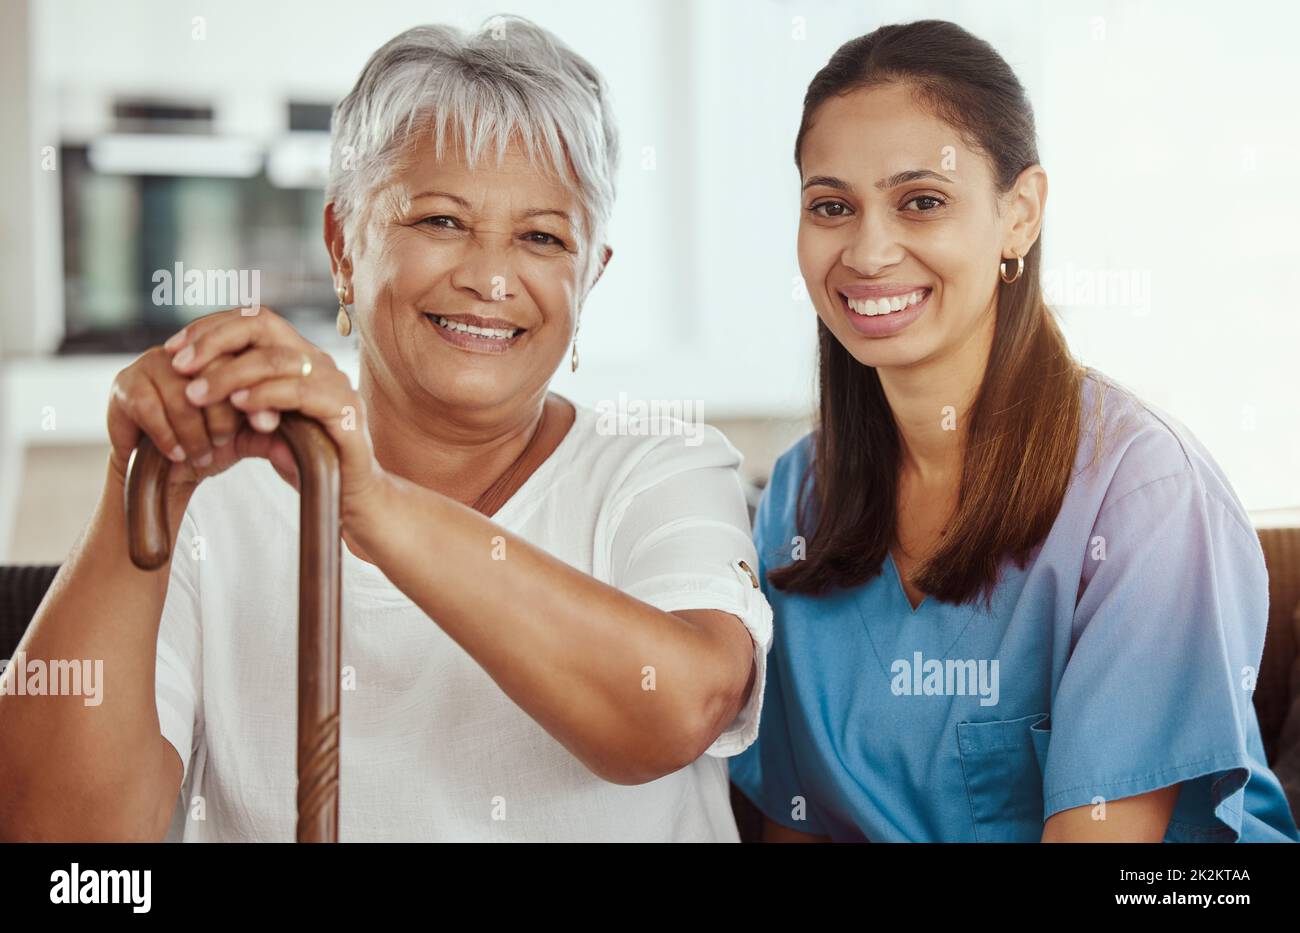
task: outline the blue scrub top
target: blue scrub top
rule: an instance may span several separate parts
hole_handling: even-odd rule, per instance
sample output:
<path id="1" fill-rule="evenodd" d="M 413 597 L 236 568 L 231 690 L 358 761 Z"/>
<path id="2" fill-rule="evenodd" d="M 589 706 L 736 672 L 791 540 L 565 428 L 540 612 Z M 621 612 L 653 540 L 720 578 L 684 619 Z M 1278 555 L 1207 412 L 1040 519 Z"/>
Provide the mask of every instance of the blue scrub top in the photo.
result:
<path id="1" fill-rule="evenodd" d="M 1183 784 L 1165 841 L 1293 841 L 1300 838 L 1279 782 L 1266 764 L 1252 698 L 1267 622 L 1267 576 L 1257 535 L 1220 469 L 1186 429 L 1093 371 L 1083 386 L 1083 428 L 1074 477 L 1050 533 L 1022 570 L 1007 559 L 990 605 L 950 605 L 927 596 L 913 612 L 891 558 L 866 584 L 816 597 L 781 593 L 767 582 L 766 570 L 789 563 L 797 547 L 796 498 L 813 449 L 808 435 L 780 457 L 757 514 L 755 532 L 763 590 L 774 609 L 776 626 L 757 742 L 731 761 L 731 779 L 769 818 L 788 827 L 842 841 L 1038 841 L 1047 816 L 1084 805 L 1103 817 L 1105 802 Z"/>

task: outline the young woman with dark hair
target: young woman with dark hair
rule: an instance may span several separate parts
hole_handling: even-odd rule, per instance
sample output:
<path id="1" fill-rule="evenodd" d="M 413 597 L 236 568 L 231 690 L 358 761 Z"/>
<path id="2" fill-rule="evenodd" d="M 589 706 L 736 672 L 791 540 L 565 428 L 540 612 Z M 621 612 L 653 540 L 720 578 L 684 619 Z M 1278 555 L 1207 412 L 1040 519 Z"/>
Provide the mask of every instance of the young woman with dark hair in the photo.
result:
<path id="1" fill-rule="evenodd" d="M 1261 550 L 1242 506 L 1211 457 L 1181 425 L 1074 360 L 1040 290 L 1041 230 L 1047 192 L 1031 107 L 1015 74 L 992 47 L 949 22 L 886 26 L 841 47 L 809 86 L 794 155 L 801 176 L 800 267 L 819 318 L 820 410 L 815 429 L 779 459 L 756 521 L 762 584 L 777 617 L 759 740 L 732 764 L 732 779 L 767 814 L 765 838 L 793 840 L 1295 840 L 1298 832 L 1278 783 L 1265 763 L 1251 695 L 1266 628 L 1267 583 Z"/>

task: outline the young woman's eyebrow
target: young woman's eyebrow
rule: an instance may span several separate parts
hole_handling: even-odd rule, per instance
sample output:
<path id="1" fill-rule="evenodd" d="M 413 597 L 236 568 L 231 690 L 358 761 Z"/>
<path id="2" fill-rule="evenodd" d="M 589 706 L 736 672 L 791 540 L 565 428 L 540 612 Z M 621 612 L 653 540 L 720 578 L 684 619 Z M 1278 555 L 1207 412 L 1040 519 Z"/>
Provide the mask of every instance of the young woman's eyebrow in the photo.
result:
<path id="1" fill-rule="evenodd" d="M 831 176 L 819 175 L 808 178 L 803 184 L 801 190 L 805 190 L 814 186 L 821 186 L 852 193 L 854 189 L 852 185 L 841 179 Z"/>
<path id="2" fill-rule="evenodd" d="M 949 184 L 955 184 L 952 180 L 936 172 L 924 169 L 902 171 L 879 180 L 874 185 L 877 189 L 885 190 L 915 181 L 929 179 L 936 180 Z M 855 190 L 851 184 L 834 176 L 819 175 L 808 178 L 802 186 L 802 190 L 815 186 L 822 186 L 851 193 Z"/>
<path id="3" fill-rule="evenodd" d="M 875 187 L 881 190 L 885 190 L 918 180 L 931 179 L 953 184 L 952 180 L 931 170 L 920 169 L 903 171 L 877 181 Z"/>

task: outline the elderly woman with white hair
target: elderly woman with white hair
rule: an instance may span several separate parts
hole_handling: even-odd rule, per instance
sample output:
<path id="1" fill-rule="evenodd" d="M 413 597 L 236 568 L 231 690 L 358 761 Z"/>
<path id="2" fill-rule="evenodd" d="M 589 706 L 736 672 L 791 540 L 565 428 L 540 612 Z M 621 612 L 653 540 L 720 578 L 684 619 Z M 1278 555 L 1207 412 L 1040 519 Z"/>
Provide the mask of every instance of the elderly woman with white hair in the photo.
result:
<path id="1" fill-rule="evenodd" d="M 734 448 L 712 428 L 685 444 L 679 432 L 608 435 L 594 411 L 547 391 L 559 364 L 576 365 L 579 311 L 612 254 L 604 240 L 618 151 L 603 81 L 593 68 L 545 31 L 524 20 L 498 17 L 478 36 L 434 26 L 409 29 L 375 52 L 335 114 L 324 232 L 340 302 L 339 330 L 359 339 L 360 379 L 356 390 L 328 356 L 269 309 L 232 309 L 199 318 L 117 376 L 108 415 L 112 452 L 100 504 L 19 648 L 31 657 L 103 659 L 107 685 L 98 708 L 73 697 L 0 696 L 0 837 L 37 839 L 292 840 L 295 830 L 297 470 L 277 427 L 280 412 L 298 411 L 323 425 L 339 448 L 344 540 L 340 840 L 735 840 L 725 759 L 750 745 L 757 731 L 772 616 L 750 569 L 756 565 Z M 122 500 L 126 463 L 142 432 L 171 457 L 168 492 L 173 552 L 169 574 L 136 571 L 127 558 Z"/>

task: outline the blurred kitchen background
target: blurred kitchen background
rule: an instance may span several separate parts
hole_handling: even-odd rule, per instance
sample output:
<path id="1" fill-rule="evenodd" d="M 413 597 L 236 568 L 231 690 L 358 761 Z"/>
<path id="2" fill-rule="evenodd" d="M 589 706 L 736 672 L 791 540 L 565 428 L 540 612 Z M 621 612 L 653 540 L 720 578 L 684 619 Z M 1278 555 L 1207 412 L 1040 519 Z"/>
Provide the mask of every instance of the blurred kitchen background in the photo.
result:
<path id="1" fill-rule="evenodd" d="M 154 301 L 154 271 L 175 268 L 260 270 L 261 301 L 285 315 L 356 377 L 355 351 L 333 331 L 336 308 L 320 231 L 330 112 L 376 47 L 410 25 L 440 21 L 473 28 L 495 13 L 523 14 L 552 30 L 602 70 L 611 86 L 624 149 L 612 235 L 616 257 L 584 310 L 578 374 L 562 366 L 554 388 L 588 405 L 616 397 L 692 400 L 746 454 L 746 478 L 761 485 L 775 456 L 807 428 L 814 397 L 814 313 L 801 288 L 795 254 L 798 189 L 791 153 L 804 87 L 838 44 L 885 23 L 939 16 L 959 23 L 998 47 L 1031 92 L 1051 191 L 1044 237 L 1048 290 L 1077 354 L 1183 420 L 1206 442 L 1259 522 L 1294 521 L 1300 502 L 1300 316 L 1294 305 L 1299 267 L 1300 59 L 1294 53 L 1300 6 L 1262 3 L 1156 2 L 841 2 L 837 0 L 601 0 L 324 3 L 258 0 L 6 0 L 0 7 L 0 123 L 7 135 L 0 159 L 0 563 L 59 562 L 76 539 L 100 491 L 107 452 L 105 414 L 112 377 L 142 351 L 213 308 Z"/>

